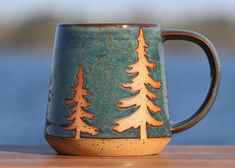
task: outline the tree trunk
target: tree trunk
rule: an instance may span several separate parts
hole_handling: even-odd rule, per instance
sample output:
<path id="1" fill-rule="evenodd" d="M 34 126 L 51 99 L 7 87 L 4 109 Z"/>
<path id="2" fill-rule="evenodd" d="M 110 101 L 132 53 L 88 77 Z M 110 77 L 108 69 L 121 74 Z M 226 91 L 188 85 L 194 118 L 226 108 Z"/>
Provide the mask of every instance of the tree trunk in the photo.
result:
<path id="1" fill-rule="evenodd" d="M 80 131 L 77 131 L 76 129 L 76 133 L 75 137 L 76 139 L 80 139 Z"/>
<path id="2" fill-rule="evenodd" d="M 141 125 L 140 126 L 140 139 L 147 139 L 147 132 L 146 127 L 146 123 Z"/>

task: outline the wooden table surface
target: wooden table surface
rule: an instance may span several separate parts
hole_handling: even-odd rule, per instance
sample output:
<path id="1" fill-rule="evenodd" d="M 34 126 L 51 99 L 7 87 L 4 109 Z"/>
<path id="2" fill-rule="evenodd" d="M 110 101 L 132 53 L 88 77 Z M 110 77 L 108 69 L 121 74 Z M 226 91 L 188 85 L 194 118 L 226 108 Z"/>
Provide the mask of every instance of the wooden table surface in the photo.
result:
<path id="1" fill-rule="evenodd" d="M 9 167 L 100 167 L 113 167 L 111 168 L 120 167 L 131 167 L 135 168 L 140 167 L 172 168 L 178 168 L 176 167 L 185 168 L 199 168 L 203 167 L 208 168 L 235 168 L 235 146 L 169 146 L 159 155 L 146 156 L 132 157 L 94 157 L 72 156 L 57 155 L 49 146 L 43 145 L 37 146 L 0 146 L 0 168 Z"/>

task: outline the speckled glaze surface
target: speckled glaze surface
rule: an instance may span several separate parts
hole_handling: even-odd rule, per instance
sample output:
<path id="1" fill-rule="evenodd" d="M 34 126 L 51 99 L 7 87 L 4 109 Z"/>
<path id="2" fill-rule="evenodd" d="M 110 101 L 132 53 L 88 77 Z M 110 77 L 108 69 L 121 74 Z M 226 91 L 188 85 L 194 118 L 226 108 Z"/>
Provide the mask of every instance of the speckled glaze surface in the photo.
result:
<path id="1" fill-rule="evenodd" d="M 49 97 L 46 120 L 45 136 L 50 145 L 59 153 L 76 155 L 109 156 L 142 155 L 159 153 L 167 144 L 170 140 L 172 135 L 172 126 L 169 116 L 166 80 L 165 76 L 163 48 L 163 41 L 161 37 L 161 28 L 157 25 L 69 25 L 63 24 L 57 26 L 52 67 L 50 80 Z"/>

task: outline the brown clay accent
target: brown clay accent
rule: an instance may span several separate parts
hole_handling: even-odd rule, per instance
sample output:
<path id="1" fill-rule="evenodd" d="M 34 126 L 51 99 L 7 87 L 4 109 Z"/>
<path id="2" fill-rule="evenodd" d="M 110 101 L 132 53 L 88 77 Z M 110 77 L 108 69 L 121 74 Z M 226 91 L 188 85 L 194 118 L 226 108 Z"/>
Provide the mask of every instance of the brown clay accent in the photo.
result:
<path id="1" fill-rule="evenodd" d="M 83 70 L 81 66 L 78 70 L 77 77 L 76 75 L 77 83 L 75 87 L 70 89 L 70 92 L 75 94 L 74 95 L 71 99 L 65 99 L 65 104 L 68 105 L 72 114 L 65 119 L 68 121 L 72 121 L 74 122 L 70 125 L 64 128 L 66 130 L 76 130 L 76 134 L 75 137 L 76 139 L 80 139 L 80 133 L 83 132 L 93 135 L 97 135 L 98 134 L 96 128 L 92 126 L 89 125 L 82 120 L 83 118 L 94 119 L 95 115 L 91 114 L 84 110 L 86 107 L 93 106 L 93 104 L 92 103 L 87 101 L 84 97 L 90 96 L 90 94 L 84 87 L 84 85 Z M 71 107 L 71 105 L 76 105 L 73 107 Z"/>
<path id="2" fill-rule="evenodd" d="M 147 138 L 149 139 L 106 139 L 84 138 L 79 139 L 71 138 L 67 138 L 50 136 L 46 136 L 46 138 L 49 144 L 60 154 L 74 155 L 97 156 L 126 156 L 145 155 L 158 154 L 161 152 L 171 139 L 171 137 Z"/>
<path id="3" fill-rule="evenodd" d="M 116 125 L 112 129 L 120 133 L 132 128 L 136 129 L 140 127 L 140 139 L 147 139 L 147 134 L 146 125 L 148 124 L 152 126 L 156 126 L 160 127 L 160 126 L 164 125 L 164 122 L 158 121 L 154 118 L 153 118 L 149 112 L 149 110 L 156 113 L 160 112 L 161 108 L 153 103 L 151 99 L 157 98 L 157 95 L 153 93 L 147 89 L 146 85 L 150 85 L 152 87 L 156 89 L 160 89 L 162 84 L 158 81 L 156 81 L 152 78 L 148 68 L 152 69 L 156 67 L 156 64 L 148 61 L 147 57 L 147 53 L 145 49 L 149 47 L 144 38 L 144 32 L 142 26 L 139 30 L 139 34 L 137 39 L 138 41 L 138 45 L 135 51 L 136 51 L 138 59 L 135 63 L 128 66 L 130 69 L 126 71 L 129 74 L 137 74 L 137 76 L 132 79 L 132 83 L 123 83 L 121 87 L 130 89 L 133 92 L 137 94 L 132 97 L 120 100 L 119 108 L 128 108 L 134 106 L 138 107 L 134 113 L 129 116 L 119 119 L 115 120 Z"/>

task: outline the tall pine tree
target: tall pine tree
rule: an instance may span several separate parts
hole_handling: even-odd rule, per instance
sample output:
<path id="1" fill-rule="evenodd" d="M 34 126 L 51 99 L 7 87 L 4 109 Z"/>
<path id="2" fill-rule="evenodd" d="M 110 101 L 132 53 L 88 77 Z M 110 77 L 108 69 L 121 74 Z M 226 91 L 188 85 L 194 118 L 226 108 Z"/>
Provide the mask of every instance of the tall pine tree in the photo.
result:
<path id="1" fill-rule="evenodd" d="M 119 108 L 127 108 L 135 106 L 137 110 L 129 116 L 115 120 L 116 126 L 113 127 L 114 130 L 120 133 L 133 128 L 135 129 L 140 128 L 140 139 L 147 139 L 147 133 L 146 129 L 147 124 L 153 126 L 157 126 L 159 127 L 164 125 L 164 121 L 159 121 L 152 117 L 149 111 L 156 113 L 160 112 L 161 108 L 153 103 L 151 99 L 157 98 L 157 95 L 152 92 L 148 90 L 147 85 L 148 85 L 156 89 L 160 89 L 162 84 L 158 81 L 155 81 L 151 76 L 149 69 L 154 69 L 157 65 L 148 61 L 147 56 L 146 48 L 148 48 L 148 45 L 144 39 L 144 35 L 143 28 L 140 28 L 137 40 L 138 40 L 138 45 L 135 51 L 137 55 L 137 61 L 133 64 L 129 65 L 129 70 L 126 70 L 127 74 L 138 74 L 133 78 L 131 83 L 122 83 L 122 87 L 130 90 L 136 94 L 132 97 L 120 100 Z"/>
<path id="2" fill-rule="evenodd" d="M 77 79 L 77 83 L 75 87 L 70 89 L 70 92 L 74 94 L 74 96 L 70 99 L 65 99 L 65 105 L 66 103 L 69 107 L 72 114 L 68 117 L 65 119 L 68 121 L 73 121 L 73 123 L 65 128 L 67 130 L 75 130 L 76 132 L 75 138 L 78 139 L 82 138 L 80 136 L 81 132 L 87 133 L 93 135 L 97 135 L 98 133 L 96 128 L 87 124 L 87 123 L 83 121 L 83 118 L 94 119 L 95 116 L 84 109 L 91 106 L 93 106 L 93 104 L 85 99 L 84 97 L 86 97 L 90 96 L 90 94 L 84 87 L 84 85 L 83 70 L 81 66 L 78 70 L 78 72 L 76 78 Z"/>

